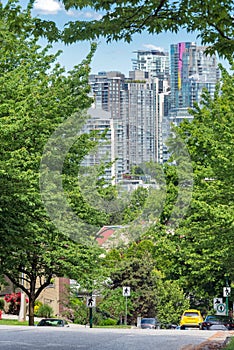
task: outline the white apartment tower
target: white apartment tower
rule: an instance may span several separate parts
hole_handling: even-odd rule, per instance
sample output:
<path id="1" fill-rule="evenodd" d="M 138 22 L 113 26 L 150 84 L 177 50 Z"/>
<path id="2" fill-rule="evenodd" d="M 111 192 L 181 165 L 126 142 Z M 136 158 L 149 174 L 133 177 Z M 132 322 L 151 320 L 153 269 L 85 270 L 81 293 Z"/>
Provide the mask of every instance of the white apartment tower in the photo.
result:
<path id="1" fill-rule="evenodd" d="M 135 52 L 137 56 L 132 61 L 133 70 L 138 70 L 148 72 L 148 77 L 157 78 L 159 79 L 159 93 L 164 92 L 167 90 L 169 82 L 169 53 L 159 49 L 157 50 L 139 50 Z"/>
<path id="2" fill-rule="evenodd" d="M 158 161 L 158 98 L 159 80 L 156 78 L 145 78 L 141 80 L 138 79 L 140 71 L 134 71 L 129 73 L 131 78 L 127 83 L 127 87 L 129 99 L 129 107 L 127 121 L 128 158 L 129 160 L 130 166 L 135 165 L 139 165 L 145 162 L 154 161 Z"/>
<path id="3" fill-rule="evenodd" d="M 115 176 L 116 182 L 121 180 L 123 174 L 131 171 L 131 167 L 151 160 L 158 161 L 158 122 L 158 100 L 159 80 L 156 78 L 149 78 L 147 73 L 140 71 L 130 72 L 130 78 L 125 78 L 120 72 L 108 72 L 90 76 L 90 83 L 95 100 L 96 108 L 102 108 L 109 112 L 113 121 L 114 137 L 115 171 Z"/>
<path id="4" fill-rule="evenodd" d="M 89 134 L 93 131 L 95 131 L 99 134 L 106 132 L 105 139 L 100 140 L 98 147 L 94 149 L 87 155 L 85 157 L 80 166 L 87 167 L 91 167 L 102 164 L 106 164 L 104 177 L 109 183 L 113 183 L 113 179 L 115 176 L 115 170 L 114 165 L 109 165 L 115 160 L 115 153 L 114 149 L 115 141 L 114 123 L 110 113 L 99 108 L 92 107 L 88 111 L 89 118 L 86 123 L 82 129 L 82 133 L 86 133 Z"/>
<path id="5" fill-rule="evenodd" d="M 147 74 L 149 78 L 153 79 L 158 78 L 157 103 L 155 113 L 156 121 L 155 119 L 156 135 L 156 148 L 157 156 L 156 158 L 157 162 L 162 163 L 163 161 L 163 124 L 165 119 L 168 115 L 168 112 L 170 108 L 170 90 L 169 57 L 169 53 L 161 49 L 157 49 L 153 50 L 140 50 L 136 51 L 136 58 L 132 60 L 133 64 L 133 68 L 135 71 L 139 70 L 143 71 Z"/>

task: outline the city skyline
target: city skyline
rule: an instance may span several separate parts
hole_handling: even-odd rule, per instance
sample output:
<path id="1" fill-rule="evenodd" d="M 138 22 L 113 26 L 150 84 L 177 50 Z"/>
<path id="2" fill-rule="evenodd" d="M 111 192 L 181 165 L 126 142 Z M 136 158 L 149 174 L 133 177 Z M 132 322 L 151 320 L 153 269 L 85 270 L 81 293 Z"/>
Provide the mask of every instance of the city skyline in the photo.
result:
<path id="1" fill-rule="evenodd" d="M 88 111 L 90 118 L 84 131 L 109 129 L 108 139 L 109 145 L 102 144 L 95 154 L 87 157 L 85 166 L 91 167 L 100 163 L 103 156 L 103 163 L 112 165 L 105 174 L 107 180 L 116 182 L 123 181 L 123 174 L 128 174 L 134 166 L 144 167 L 145 163 L 150 162 L 163 163 L 168 160 L 170 154 L 166 141 L 171 132 L 171 123 L 178 125 L 184 120 L 191 120 L 192 116 L 187 109 L 193 107 L 195 102 L 200 103 L 201 95 L 204 88 L 213 96 L 217 82 L 220 77 L 216 57 L 204 55 L 204 47 L 189 42 L 171 45 L 171 57 L 163 52 L 153 50 L 149 51 L 138 51 L 134 64 L 136 70 L 131 71 L 128 78 L 120 72 L 115 71 L 96 74 L 90 74 L 89 81 L 94 99 L 93 108 Z M 171 66 L 171 75 L 168 73 Z"/>

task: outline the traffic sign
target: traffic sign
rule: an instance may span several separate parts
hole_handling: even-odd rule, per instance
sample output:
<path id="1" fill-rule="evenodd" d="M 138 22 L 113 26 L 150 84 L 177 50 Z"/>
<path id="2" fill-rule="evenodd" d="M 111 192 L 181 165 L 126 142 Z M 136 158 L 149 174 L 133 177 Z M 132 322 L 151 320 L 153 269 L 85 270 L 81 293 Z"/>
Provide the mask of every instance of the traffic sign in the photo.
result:
<path id="1" fill-rule="evenodd" d="M 231 293 L 231 287 L 223 287 L 223 297 L 229 297 Z"/>
<path id="2" fill-rule="evenodd" d="M 218 303 L 216 314 L 219 315 L 225 315 L 226 313 L 226 305 L 223 303 L 219 304 Z"/>
<path id="3" fill-rule="evenodd" d="M 213 305 L 215 310 L 217 310 L 218 305 L 223 303 L 223 298 L 214 298 L 213 301 Z"/>
<path id="4" fill-rule="evenodd" d="M 96 307 L 96 297 L 94 296 L 88 296 L 86 302 L 86 306 L 90 308 Z"/>
<path id="5" fill-rule="evenodd" d="M 126 297 L 130 296 L 130 287 L 123 287 L 123 296 L 127 296 Z"/>

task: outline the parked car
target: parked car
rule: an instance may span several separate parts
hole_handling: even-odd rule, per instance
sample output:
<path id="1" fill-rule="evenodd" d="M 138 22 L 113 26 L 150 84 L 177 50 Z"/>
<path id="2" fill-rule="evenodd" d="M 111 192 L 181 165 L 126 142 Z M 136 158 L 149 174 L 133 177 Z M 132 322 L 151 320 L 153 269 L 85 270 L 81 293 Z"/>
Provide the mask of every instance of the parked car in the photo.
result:
<path id="1" fill-rule="evenodd" d="M 45 319 L 41 319 L 37 325 L 38 326 L 46 326 L 63 327 L 69 327 L 69 325 L 66 320 L 55 318 L 43 318 Z"/>
<path id="2" fill-rule="evenodd" d="M 141 321 L 141 328 L 144 329 L 160 329 L 160 323 L 156 317 L 154 318 L 142 318 Z"/>
<path id="3" fill-rule="evenodd" d="M 213 328 L 214 330 L 214 327 L 212 326 L 223 326 L 227 328 L 229 330 L 233 330 L 234 328 L 234 323 L 233 319 L 228 316 L 216 315 L 207 315 L 205 319 L 200 325 L 200 329 L 203 330 L 207 330 Z M 223 327 L 219 327 L 221 328 Z"/>
<path id="4" fill-rule="evenodd" d="M 210 326 L 209 330 L 214 330 L 212 331 L 216 330 L 215 331 L 221 330 L 224 331 L 228 331 L 229 329 L 223 325 L 214 325 Z"/>
<path id="5" fill-rule="evenodd" d="M 203 320 L 202 316 L 199 310 L 193 309 L 188 309 L 190 310 L 185 310 L 182 315 L 180 322 L 180 329 L 184 329 L 187 327 L 189 327 L 200 328 L 200 324 L 204 321 Z"/>

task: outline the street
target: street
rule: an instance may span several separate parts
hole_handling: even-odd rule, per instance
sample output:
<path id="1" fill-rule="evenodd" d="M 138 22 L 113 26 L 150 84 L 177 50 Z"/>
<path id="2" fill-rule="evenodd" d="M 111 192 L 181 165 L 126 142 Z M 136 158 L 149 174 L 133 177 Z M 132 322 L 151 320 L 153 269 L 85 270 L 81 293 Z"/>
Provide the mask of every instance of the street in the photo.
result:
<path id="1" fill-rule="evenodd" d="M 106 329 L 77 327 L 73 325 L 68 328 L 62 328 L 15 326 L 0 326 L 0 350 L 39 350 L 43 349 L 60 350 L 112 350 L 141 350 L 145 349 L 150 350 L 178 350 L 187 345 L 196 345 L 206 340 L 215 334 L 215 331 L 184 330 L 165 330 L 131 329 Z"/>

